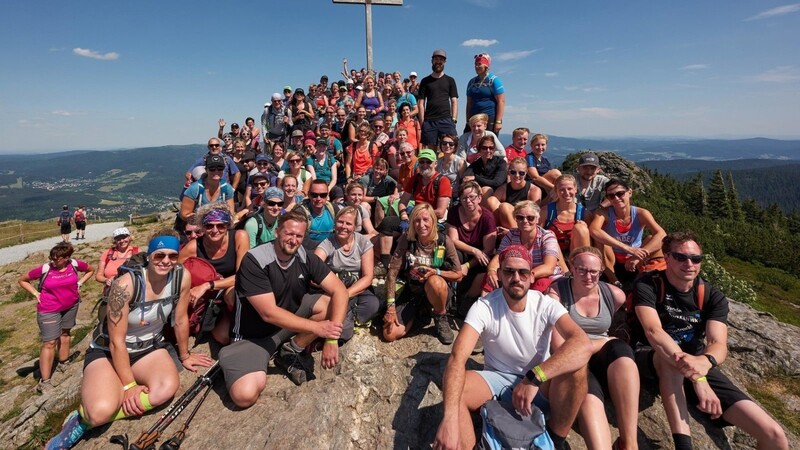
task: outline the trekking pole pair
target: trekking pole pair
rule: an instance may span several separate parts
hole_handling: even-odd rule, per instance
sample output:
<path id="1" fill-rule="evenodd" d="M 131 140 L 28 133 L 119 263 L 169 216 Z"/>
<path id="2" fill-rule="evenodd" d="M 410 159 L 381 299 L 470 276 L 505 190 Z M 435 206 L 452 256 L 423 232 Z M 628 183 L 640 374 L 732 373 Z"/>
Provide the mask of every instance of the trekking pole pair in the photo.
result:
<path id="1" fill-rule="evenodd" d="M 115 435 L 110 438 L 110 442 L 121 445 L 124 450 L 154 450 L 156 443 L 165 429 L 174 421 L 202 390 L 207 390 L 185 424 L 180 428 L 183 434 L 177 443 L 178 447 L 164 447 L 165 443 L 161 448 L 172 449 L 177 449 L 182 441 L 189 423 L 210 391 L 215 377 L 220 369 L 218 360 L 183 393 L 162 415 L 147 431 L 143 432 L 135 442 L 130 445 L 128 435 Z M 174 437 L 178 437 L 178 433 Z"/>

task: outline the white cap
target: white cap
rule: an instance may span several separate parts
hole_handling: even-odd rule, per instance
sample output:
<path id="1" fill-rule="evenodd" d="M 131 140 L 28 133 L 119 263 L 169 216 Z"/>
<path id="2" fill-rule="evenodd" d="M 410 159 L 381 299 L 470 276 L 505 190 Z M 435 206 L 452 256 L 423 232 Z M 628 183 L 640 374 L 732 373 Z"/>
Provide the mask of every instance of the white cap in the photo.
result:
<path id="1" fill-rule="evenodd" d="M 416 72 L 412 71 L 413 72 L 410 72 L 409 76 L 416 76 L 414 77 L 418 76 Z"/>
<path id="2" fill-rule="evenodd" d="M 119 236 L 130 236 L 131 234 L 127 227 L 116 228 L 112 233 L 113 237 L 115 238 Z"/>
<path id="3" fill-rule="evenodd" d="M 284 96 L 279 93 L 273 93 L 271 97 L 272 100 L 283 100 Z"/>

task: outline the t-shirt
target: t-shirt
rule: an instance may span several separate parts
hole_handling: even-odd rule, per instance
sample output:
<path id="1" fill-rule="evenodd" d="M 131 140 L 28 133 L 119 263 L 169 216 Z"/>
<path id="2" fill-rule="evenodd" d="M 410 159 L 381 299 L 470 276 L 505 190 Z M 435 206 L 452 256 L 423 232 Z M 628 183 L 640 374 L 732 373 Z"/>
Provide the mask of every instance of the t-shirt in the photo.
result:
<path id="1" fill-rule="evenodd" d="M 376 183 L 373 176 L 366 175 L 359 180 L 361 184 L 365 186 L 366 190 L 366 196 L 373 197 L 382 197 L 390 195 L 393 193 L 397 186 L 397 182 L 390 176 L 385 176 L 380 182 Z"/>
<path id="2" fill-rule="evenodd" d="M 525 149 L 518 149 L 512 145 L 508 145 L 505 150 L 507 160 L 509 163 L 514 159 L 518 157 L 526 158 L 527 154 Z"/>
<path id="3" fill-rule="evenodd" d="M 583 186 L 585 182 L 577 172 L 573 175 L 576 178 L 578 185 L 577 201 L 583 204 L 587 211 L 593 212 L 599 208 L 603 197 L 603 188 L 610 179 L 602 175 L 597 174 L 585 188 Z"/>
<path id="4" fill-rule="evenodd" d="M 427 121 L 445 119 L 452 119 L 456 113 L 451 111 L 450 104 L 451 98 L 458 98 L 458 93 L 455 80 L 444 73 L 441 77 L 435 78 L 430 74 L 421 80 L 418 97 L 425 100 L 424 115 L 424 119 Z"/>
<path id="5" fill-rule="evenodd" d="M 211 202 L 210 201 L 206 194 L 206 189 L 204 183 L 204 178 L 193 183 L 184 191 L 183 196 L 191 198 L 195 201 L 195 210 L 200 206 Z M 234 189 L 227 183 L 221 183 L 219 194 L 216 201 L 224 203 L 229 199 L 234 198 Z"/>
<path id="6" fill-rule="evenodd" d="M 485 369 L 519 375 L 523 375 L 536 365 L 540 364 L 550 356 L 550 344 L 552 331 L 556 323 L 567 311 L 559 302 L 537 291 L 529 290 L 524 311 L 518 313 L 511 311 L 501 289 L 497 289 L 479 299 L 470 309 L 464 322 L 471 326 L 481 335 L 484 347 Z"/>
<path id="7" fill-rule="evenodd" d="M 308 207 L 310 224 L 309 222 L 308 235 L 310 239 L 319 242 L 325 239 L 333 232 L 334 226 L 334 217 L 327 206 L 323 206 L 321 214 L 315 216 L 310 205 Z"/>
<path id="8" fill-rule="evenodd" d="M 267 337 L 280 330 L 278 326 L 265 322 L 249 301 L 249 297 L 273 292 L 277 306 L 293 313 L 299 309 L 303 296 L 309 292 L 312 282 L 320 285 L 331 271 L 314 253 L 309 253 L 301 246 L 291 260 L 287 269 L 279 267 L 273 241 L 250 250 L 245 256 L 236 275 L 235 289 L 236 295 L 231 333 L 232 339 L 236 341 L 241 339 Z"/>
<path id="9" fill-rule="evenodd" d="M 468 83 L 466 92 L 471 101 L 471 108 L 467 115 L 470 117 L 480 113 L 486 113 L 492 120 L 496 115 L 496 109 L 497 103 L 496 96 L 504 93 L 504 87 L 500 79 L 491 73 L 487 73 L 484 79 L 480 80 L 478 76 L 471 79 Z"/>
<path id="10" fill-rule="evenodd" d="M 481 207 L 481 216 L 474 228 L 468 231 L 463 228 L 463 224 L 458 211 L 459 207 L 455 206 L 450 208 L 447 217 L 447 224 L 453 227 L 457 230 L 460 241 L 468 245 L 481 249 L 483 248 L 483 238 L 492 233 L 496 232 L 496 224 L 494 216 L 488 209 Z"/>
<path id="11" fill-rule="evenodd" d="M 245 226 L 245 230 L 247 231 L 249 238 L 249 243 L 251 249 L 259 245 L 258 226 L 259 217 L 253 216 L 246 221 Z M 275 234 L 277 227 L 277 219 L 270 228 L 263 216 L 263 212 L 260 212 L 261 218 L 260 218 L 263 222 L 260 238 L 260 243 L 265 243 L 273 241 L 275 238 Z"/>
<path id="12" fill-rule="evenodd" d="M 552 256 L 558 259 L 559 253 L 558 241 L 552 231 L 546 230 L 537 225 L 537 235 L 529 250 L 531 255 L 534 268 L 542 264 L 545 256 Z M 518 228 L 510 230 L 503 238 L 498 249 L 498 253 L 511 245 L 522 245 L 520 231 Z M 554 279 L 559 278 L 563 272 L 560 265 L 556 264 L 554 272 L 550 277 Z"/>
<path id="13" fill-rule="evenodd" d="M 727 318 L 729 310 L 729 304 L 727 298 L 717 289 L 708 283 L 704 283 L 707 297 L 701 312 L 698 308 L 696 300 L 696 292 L 700 277 L 696 279 L 692 288 L 689 292 L 681 292 L 671 285 L 663 271 L 654 271 L 646 273 L 639 278 L 634 285 L 634 292 L 633 303 L 635 307 L 642 306 L 656 309 L 663 329 L 684 352 L 694 355 L 700 355 L 705 347 L 705 337 L 706 325 L 709 320 L 715 320 L 727 325 Z M 659 303 L 660 286 L 655 278 L 659 276 L 664 280 L 665 294 L 664 301 Z"/>
<path id="14" fill-rule="evenodd" d="M 334 273 L 347 272 L 357 273 L 360 278 L 362 265 L 362 256 L 368 251 L 374 247 L 372 243 L 365 235 L 354 233 L 354 242 L 350 252 L 345 252 L 338 241 L 336 237 L 332 235 L 320 243 L 319 247 L 328 255 L 325 261 L 326 263 Z"/>
<path id="15" fill-rule="evenodd" d="M 373 166 L 373 159 L 379 156 L 379 147 L 370 141 L 369 145 L 369 149 L 358 149 L 358 143 L 353 143 L 350 148 L 350 152 L 352 152 L 352 171 L 353 175 L 364 175 Z"/>
<path id="16" fill-rule="evenodd" d="M 441 197 L 451 198 L 452 194 L 451 182 L 448 178 L 435 172 L 426 186 L 423 183 L 421 174 L 417 174 L 410 178 L 404 186 L 404 192 L 411 192 L 414 200 L 418 203 L 422 202 L 427 203 L 435 207 L 437 199 Z M 438 192 L 434 192 L 435 180 L 438 176 L 440 178 Z"/>
<path id="17" fill-rule="evenodd" d="M 533 153 L 528 153 L 526 157 L 527 161 L 529 167 L 536 167 L 537 171 L 540 176 L 544 176 L 546 173 L 552 169 L 551 163 L 549 161 L 543 154 L 541 158 L 537 160 Z"/>
<path id="18" fill-rule="evenodd" d="M 105 261 L 104 274 L 105 278 L 112 278 L 116 277 L 119 268 L 124 264 L 126 260 L 140 251 L 138 247 L 132 245 L 124 255 L 115 253 L 115 249 L 113 248 L 106 249 L 102 254 L 100 260 Z"/>
<path id="19" fill-rule="evenodd" d="M 316 179 L 322 180 L 329 184 L 332 179 L 332 165 L 336 162 L 330 154 L 326 153 L 322 162 L 315 157 L 311 157 L 307 158 L 306 163 L 307 166 L 312 166 L 316 175 Z"/>
<path id="20" fill-rule="evenodd" d="M 67 263 L 67 266 L 60 272 L 53 264 L 49 263 L 49 270 L 41 287 L 40 291 L 41 293 L 37 309 L 38 313 L 50 313 L 66 311 L 73 307 L 80 299 L 80 295 L 77 283 L 80 279 L 76 270 L 80 272 L 84 272 L 88 271 L 89 267 L 87 263 L 81 260 L 77 260 L 77 267 L 73 267 L 71 261 Z M 27 275 L 32 280 L 32 284 L 36 285 L 42 276 L 43 266 L 39 266 L 29 271 Z"/>

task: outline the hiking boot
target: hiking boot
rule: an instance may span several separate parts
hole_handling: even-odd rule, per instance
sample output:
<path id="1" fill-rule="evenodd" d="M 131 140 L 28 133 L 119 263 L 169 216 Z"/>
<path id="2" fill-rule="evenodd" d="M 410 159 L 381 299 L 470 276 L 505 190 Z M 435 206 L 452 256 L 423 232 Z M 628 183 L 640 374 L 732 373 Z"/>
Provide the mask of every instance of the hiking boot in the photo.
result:
<path id="1" fill-rule="evenodd" d="M 46 380 L 40 379 L 38 383 L 36 388 L 39 393 L 44 394 L 48 393 L 52 390 L 53 386 L 51 382 L 51 378 Z"/>
<path id="2" fill-rule="evenodd" d="M 77 410 L 75 410 L 67 416 L 63 423 L 63 426 L 61 432 L 48 441 L 45 447 L 46 450 L 54 450 L 69 449 L 75 445 L 81 438 L 87 429 L 89 427 L 82 420 Z"/>
<path id="3" fill-rule="evenodd" d="M 454 335 L 449 323 L 449 319 L 446 314 L 436 315 L 435 321 L 436 333 L 438 338 L 442 344 L 449 345 L 454 341 Z"/>
<path id="4" fill-rule="evenodd" d="M 282 346 L 278 356 L 275 361 L 276 365 L 285 371 L 289 379 L 298 386 L 308 381 L 315 379 L 313 372 L 314 368 L 314 361 L 312 356 L 304 351 L 300 352 L 294 352 L 287 343 Z"/>

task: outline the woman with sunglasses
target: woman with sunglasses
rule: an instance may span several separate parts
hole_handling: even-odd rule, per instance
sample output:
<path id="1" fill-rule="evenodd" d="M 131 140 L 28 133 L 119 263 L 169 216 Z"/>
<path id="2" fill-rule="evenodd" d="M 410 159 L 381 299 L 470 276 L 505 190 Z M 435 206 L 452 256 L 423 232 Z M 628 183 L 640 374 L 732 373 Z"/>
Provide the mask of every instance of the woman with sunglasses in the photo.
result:
<path id="1" fill-rule="evenodd" d="M 286 159 L 289 165 L 289 170 L 282 170 L 278 175 L 279 183 L 282 183 L 283 178 L 288 175 L 294 176 L 298 183 L 298 186 L 300 190 L 299 194 L 306 197 L 310 189 L 310 185 L 314 178 L 312 173 L 303 168 L 303 157 L 299 152 L 289 151 Z M 315 145 L 311 144 L 312 150 Z M 312 142 L 312 140 L 306 140 Z"/>
<path id="2" fill-rule="evenodd" d="M 270 185 L 269 179 L 269 175 L 263 172 L 257 172 L 250 176 L 245 198 L 245 207 L 236 214 L 240 219 L 262 206 L 264 198 L 263 195 Z"/>
<path id="3" fill-rule="evenodd" d="M 284 202 L 284 192 L 280 189 L 276 187 L 268 187 L 263 194 L 262 210 L 248 219 L 245 224 L 245 230 L 248 235 L 250 249 L 274 240 L 277 226 L 277 219 L 281 215 Z"/>
<path id="4" fill-rule="evenodd" d="M 648 210 L 631 205 L 632 190 L 624 180 L 612 179 L 604 187 L 606 201 L 611 205 L 607 208 L 598 210 L 589 226 L 590 235 L 597 243 L 606 246 L 606 275 L 610 282 L 620 282 L 625 290 L 629 288 L 639 272 L 665 268 L 664 257 L 661 248 L 661 243 L 666 234 Z M 650 234 L 646 239 L 644 235 L 646 231 Z"/>
<path id="5" fill-rule="evenodd" d="M 343 283 L 347 289 L 350 300 L 347 314 L 339 340 L 345 342 L 352 338 L 355 326 L 368 327 L 371 320 L 377 316 L 381 306 L 381 301 L 374 293 L 372 287 L 375 266 L 373 245 L 368 236 L 358 233 L 356 227 L 360 213 L 355 206 L 347 206 L 338 211 L 335 217 L 334 232 L 320 243 L 313 252 L 325 262 Z"/>
<path id="6" fill-rule="evenodd" d="M 248 170 L 243 160 L 246 149 L 245 141 L 241 139 L 236 139 L 233 144 L 233 151 L 231 158 L 236 165 L 241 175 L 238 184 L 234 187 L 237 197 L 235 202 L 237 207 L 240 207 L 247 204 L 246 203 L 247 188 L 249 187 L 247 177 Z"/>
<path id="7" fill-rule="evenodd" d="M 306 169 L 312 174 L 314 179 L 319 179 L 325 181 L 328 185 L 329 192 L 333 200 L 341 199 L 343 195 L 341 188 L 337 188 L 339 163 L 328 149 L 328 141 L 321 138 L 315 141 L 315 147 L 314 152 L 306 161 Z"/>
<path id="8" fill-rule="evenodd" d="M 353 143 L 346 151 L 345 164 L 345 172 L 348 181 L 356 181 L 366 174 L 369 169 L 373 167 L 375 161 L 380 155 L 378 146 L 372 140 L 374 135 L 372 129 L 369 124 L 361 124 L 358 129 L 358 141 Z"/>
<path id="9" fill-rule="evenodd" d="M 359 182 L 352 182 L 346 186 L 344 198 L 346 206 L 352 206 L 357 210 L 358 214 L 356 218 L 355 228 L 355 232 L 364 235 L 370 239 L 378 235 L 378 232 L 373 225 L 371 217 L 371 209 L 368 203 L 364 202 L 365 189 L 364 185 Z"/>
<path id="10" fill-rule="evenodd" d="M 103 294 L 106 294 L 118 272 L 119 267 L 128 259 L 139 252 L 139 248 L 135 246 L 131 245 L 132 239 L 130 231 L 125 227 L 115 229 L 112 233 L 113 239 L 113 245 L 104 251 L 101 256 L 95 276 L 95 280 L 103 284 Z"/>
<path id="11" fill-rule="evenodd" d="M 481 113 L 486 114 L 488 118 L 487 129 L 497 134 L 501 132 L 505 106 L 505 92 L 503 84 L 499 78 L 490 72 L 491 58 L 488 53 L 482 53 L 474 56 L 474 64 L 476 76 L 468 82 L 466 90 L 466 116 L 470 117 Z"/>
<path id="12" fill-rule="evenodd" d="M 179 240 L 176 231 L 168 229 L 157 232 L 149 241 L 146 264 L 140 271 L 141 278 L 130 272 L 120 276 L 113 283 L 108 296 L 106 319 L 95 332 L 95 337 L 86 353 L 80 392 L 82 405 L 67 416 L 60 433 L 47 442 L 46 449 L 64 449 L 73 447 L 87 430 L 122 418 L 138 416 L 172 400 L 179 386 L 179 374 L 166 347 L 163 330 L 170 326 L 169 318 L 174 315 L 174 328 L 177 339 L 178 358 L 185 369 L 196 372 L 198 367 L 209 367 L 213 361 L 204 354 L 190 352 L 188 344 L 189 332 L 188 311 L 191 276 L 188 271 L 175 269 L 178 258 Z M 134 299 L 134 292 L 141 292 L 140 297 Z M 173 278 L 183 274 L 179 281 Z"/>
<path id="13" fill-rule="evenodd" d="M 297 88 L 294 93 L 288 106 L 292 116 L 292 123 L 293 121 L 292 131 L 297 130 L 307 131 L 314 128 L 315 114 L 313 105 L 306 99 L 304 90 L 301 88 Z"/>
<path id="14" fill-rule="evenodd" d="M 407 103 L 402 103 L 399 107 L 399 117 L 395 126 L 396 132 L 402 129 L 405 129 L 408 135 L 408 141 L 413 145 L 415 150 L 420 149 L 421 126 L 418 119 L 412 116 L 412 107 Z"/>
<path id="15" fill-rule="evenodd" d="M 478 142 L 478 148 L 481 156 L 466 168 L 462 181 L 476 181 L 481 187 L 483 201 L 481 202 L 485 205 L 487 199 L 497 188 L 506 183 L 507 179 L 507 163 L 505 160 L 505 150 L 502 157 L 496 155 L 496 145 L 492 136 L 484 136 Z"/>
<path id="16" fill-rule="evenodd" d="M 540 212 L 540 208 L 534 201 L 524 200 L 517 203 L 514 208 L 514 218 L 518 226 L 509 230 L 502 239 L 497 254 L 510 245 L 522 245 L 529 249 L 533 263 L 532 273 L 535 280 L 530 289 L 545 292 L 551 283 L 561 277 L 565 271 L 559 262 L 563 260 L 557 241 L 553 233 L 538 226 Z M 487 292 L 499 287 L 497 272 L 499 265 L 499 259 L 496 254 L 489 264 L 487 270 L 487 276 L 483 288 Z"/>
<path id="17" fill-rule="evenodd" d="M 481 197 L 481 187 L 475 181 L 467 181 L 460 186 L 459 193 L 459 202 L 458 206 L 451 208 L 447 217 L 447 234 L 458 252 L 464 277 L 457 287 L 458 310 L 460 315 L 465 317 L 470 306 L 480 295 L 483 276 L 486 272 L 486 267 L 495 249 L 497 233 L 494 217 L 490 211 L 480 205 Z"/>
<path id="18" fill-rule="evenodd" d="M 247 147 L 259 153 L 260 149 L 261 131 L 256 125 L 253 117 L 247 117 L 245 121 L 245 125 L 242 130 L 242 132 L 247 131 L 246 137 L 249 137 L 249 141 Z M 245 136 L 240 136 L 244 139 L 245 139 Z"/>
<path id="19" fill-rule="evenodd" d="M 517 228 L 517 224 L 514 218 L 514 205 L 521 201 L 528 200 L 538 203 L 541 199 L 541 189 L 526 179 L 528 166 L 526 160 L 518 157 L 511 160 L 509 164 L 508 176 L 509 182 L 502 185 L 495 190 L 493 194 L 486 199 L 486 205 L 488 209 L 494 213 L 498 227 L 498 233 L 504 235 L 510 228 Z"/>
<path id="20" fill-rule="evenodd" d="M 198 211 L 199 220 L 204 230 L 204 235 L 190 242 L 181 249 L 179 262 L 183 263 L 188 257 L 198 257 L 207 261 L 215 268 L 217 273 L 223 279 L 203 283 L 192 288 L 189 293 L 189 303 L 193 305 L 204 298 L 208 292 L 212 291 L 210 295 L 222 294 L 226 308 L 218 319 L 212 333 L 215 340 L 225 346 L 229 341 L 230 314 L 233 310 L 235 274 L 244 256 L 250 248 L 248 233 L 243 230 L 234 230 L 232 216 L 226 205 L 215 203 L 201 207 Z"/>
<path id="21" fill-rule="evenodd" d="M 570 316 L 589 336 L 592 346 L 592 355 L 589 362 L 588 383 L 588 392 L 581 405 L 578 416 L 581 433 L 588 449 L 636 449 L 639 396 L 639 375 L 632 348 L 624 341 L 608 335 L 614 314 L 625 302 L 625 293 L 617 287 L 599 280 L 603 272 L 603 256 L 599 249 L 588 246 L 575 248 L 570 258 L 572 277 L 561 279 L 551 285 L 547 294 L 562 303 Z M 612 446 L 611 436 L 605 411 L 605 392 L 609 393 L 614 406 L 620 436 Z M 555 331 L 551 341 L 552 351 L 556 351 L 565 340 Z"/>
<path id="22" fill-rule="evenodd" d="M 480 158 L 479 142 L 483 137 L 488 136 L 493 137 L 496 155 L 505 160 L 505 148 L 494 133 L 486 129 L 488 121 L 488 116 L 482 113 L 471 116 L 468 122 L 471 131 L 463 134 L 459 139 L 456 153 L 467 161 L 467 164 L 471 164 L 475 161 Z"/>
<path id="23" fill-rule="evenodd" d="M 229 210 L 234 210 L 234 201 L 235 193 L 233 188 L 226 182 L 222 181 L 223 177 L 223 173 L 226 169 L 226 162 L 221 155 L 207 155 L 205 163 L 205 175 L 193 183 L 184 191 L 181 205 L 180 218 L 185 221 L 189 221 L 199 207 L 211 203 L 221 203 L 227 206 Z"/>
<path id="24" fill-rule="evenodd" d="M 345 139 L 343 139 L 343 145 L 346 150 L 360 139 L 359 135 L 359 131 L 361 127 L 366 125 L 367 127 L 371 128 L 370 122 L 366 119 L 367 111 L 364 106 L 359 106 L 356 110 L 355 115 L 348 120 L 347 131 L 347 144 L 345 144 Z"/>
<path id="25" fill-rule="evenodd" d="M 572 175 L 561 175 L 555 182 L 555 188 L 557 196 L 557 200 L 548 204 L 545 214 L 541 215 L 539 225 L 555 234 L 562 252 L 566 256 L 570 255 L 572 250 L 591 245 L 591 240 L 587 224 L 584 220 L 585 209 L 582 204 L 577 202 L 577 181 Z"/>
<path id="26" fill-rule="evenodd" d="M 450 179 L 453 192 L 459 192 L 459 186 L 467 166 L 465 160 L 456 154 L 456 147 L 458 138 L 452 134 L 445 134 L 440 138 L 439 147 L 439 152 L 442 156 L 438 158 L 435 164 L 435 168 L 438 173 Z"/>
<path id="27" fill-rule="evenodd" d="M 70 331 L 75 325 L 80 299 L 80 288 L 93 274 L 93 268 L 86 262 L 71 258 L 74 251 L 72 244 L 62 242 L 53 247 L 49 254 L 49 263 L 38 266 L 20 277 L 18 281 L 18 285 L 37 299 L 36 314 L 42 341 L 39 357 L 40 380 L 37 389 L 40 393 L 51 389 L 51 378 L 54 360 L 58 352 L 59 366 L 69 364 L 70 354 Z M 39 283 L 36 288 L 30 283 L 36 279 Z M 83 272 L 83 276 L 78 275 Z"/>

